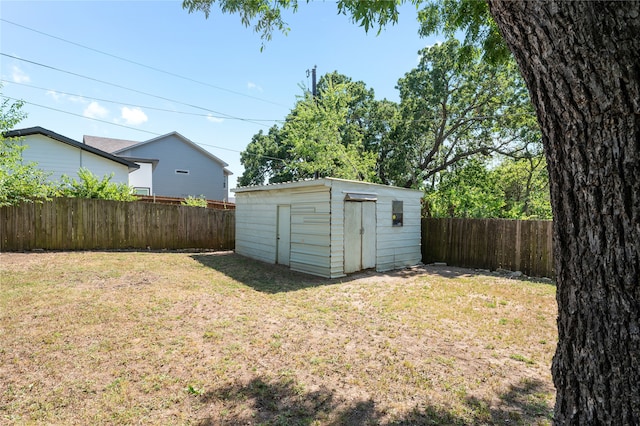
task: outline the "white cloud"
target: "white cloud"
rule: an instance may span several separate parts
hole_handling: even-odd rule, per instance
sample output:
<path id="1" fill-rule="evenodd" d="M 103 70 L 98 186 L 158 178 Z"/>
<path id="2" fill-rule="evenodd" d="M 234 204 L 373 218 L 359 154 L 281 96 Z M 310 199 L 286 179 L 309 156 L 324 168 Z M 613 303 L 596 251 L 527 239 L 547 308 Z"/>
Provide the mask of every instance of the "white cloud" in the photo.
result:
<path id="1" fill-rule="evenodd" d="M 108 115 L 109 111 L 105 108 L 98 104 L 97 102 L 93 101 L 86 107 L 83 113 L 84 116 L 90 118 L 100 118 L 100 119 L 104 118 Z"/>
<path id="2" fill-rule="evenodd" d="M 248 82 L 247 85 L 248 89 L 251 90 L 256 90 L 260 92 L 264 92 L 263 91 L 262 87 L 252 82 Z"/>
<path id="3" fill-rule="evenodd" d="M 48 96 L 52 97 L 55 101 L 58 101 L 64 96 L 56 92 L 52 90 L 49 90 L 45 92 Z"/>
<path id="4" fill-rule="evenodd" d="M 63 93 L 59 93 L 53 90 L 49 90 L 45 92 L 46 95 L 52 97 L 56 102 L 64 100 L 74 103 L 86 104 L 89 103 L 86 99 L 80 96 L 68 95 Z"/>
<path id="5" fill-rule="evenodd" d="M 70 95 L 66 97 L 70 102 L 77 103 L 85 103 L 85 105 L 88 101 L 84 98 L 80 96 L 74 96 Z"/>
<path id="6" fill-rule="evenodd" d="M 220 123 L 224 122 L 224 119 L 219 117 L 215 117 L 210 114 L 207 116 L 207 120 L 214 123 Z"/>
<path id="7" fill-rule="evenodd" d="M 29 76 L 25 73 L 17 66 L 13 66 L 12 69 L 12 76 L 13 82 L 18 83 L 27 83 L 31 81 Z"/>
<path id="8" fill-rule="evenodd" d="M 148 116 L 139 108 L 135 108 L 121 107 L 121 117 L 125 120 L 126 124 L 131 125 L 139 125 L 148 121 Z"/>

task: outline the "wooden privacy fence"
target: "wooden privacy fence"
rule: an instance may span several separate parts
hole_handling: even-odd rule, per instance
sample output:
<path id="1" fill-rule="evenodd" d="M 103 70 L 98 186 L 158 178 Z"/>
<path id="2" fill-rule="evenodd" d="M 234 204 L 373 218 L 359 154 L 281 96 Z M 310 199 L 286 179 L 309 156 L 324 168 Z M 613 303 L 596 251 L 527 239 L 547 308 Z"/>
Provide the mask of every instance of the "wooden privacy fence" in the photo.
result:
<path id="1" fill-rule="evenodd" d="M 19 205 L 0 208 L 0 251 L 17 251 L 37 249 L 58 250 L 125 249 L 177 249 L 196 248 L 229 250 L 235 247 L 235 210 L 217 210 L 193 207 L 135 202 L 122 202 L 92 199 L 68 198 L 56 198 L 42 203 L 23 203 Z"/>
<path id="2" fill-rule="evenodd" d="M 136 195 L 139 201 L 153 203 L 155 203 L 181 205 L 185 198 L 170 197 L 160 196 L 150 196 Z M 235 203 L 231 203 L 223 201 L 215 200 L 207 200 L 207 208 L 228 210 L 226 209 L 235 209 Z"/>
<path id="3" fill-rule="evenodd" d="M 500 268 L 513 271 L 520 271 L 529 276 L 546 277 L 554 278 L 552 247 L 552 221 L 530 221 L 495 219 L 425 218 L 422 221 L 422 255 L 424 263 L 445 262 L 450 265 L 473 268 L 495 270 Z"/>

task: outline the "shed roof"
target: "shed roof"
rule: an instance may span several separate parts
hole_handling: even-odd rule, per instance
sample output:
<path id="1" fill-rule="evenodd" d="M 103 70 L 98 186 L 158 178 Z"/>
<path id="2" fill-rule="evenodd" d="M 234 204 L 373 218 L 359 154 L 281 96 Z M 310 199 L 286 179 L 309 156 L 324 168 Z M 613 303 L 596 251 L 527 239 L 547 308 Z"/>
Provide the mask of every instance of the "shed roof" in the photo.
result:
<path id="1" fill-rule="evenodd" d="M 422 191 L 417 190 L 367 182 L 358 181 L 335 178 L 325 177 L 324 178 L 303 180 L 290 182 L 263 185 L 240 187 L 231 189 L 232 192 L 237 193 L 261 191 L 281 190 L 285 189 L 305 187 L 322 186 L 332 187 L 334 182 L 346 183 L 347 184 L 359 187 L 362 191 L 371 192 L 375 192 L 376 188 L 392 188 L 401 191 L 409 191 L 418 193 L 422 193 Z"/>

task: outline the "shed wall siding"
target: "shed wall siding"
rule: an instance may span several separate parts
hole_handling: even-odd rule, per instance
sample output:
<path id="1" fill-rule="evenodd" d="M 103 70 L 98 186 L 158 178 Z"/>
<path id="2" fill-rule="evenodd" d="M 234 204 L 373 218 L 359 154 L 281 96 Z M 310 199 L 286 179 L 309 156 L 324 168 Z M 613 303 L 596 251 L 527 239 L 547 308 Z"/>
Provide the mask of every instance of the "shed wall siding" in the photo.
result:
<path id="1" fill-rule="evenodd" d="M 277 205 L 272 203 L 267 198 L 258 196 L 254 193 L 239 195 L 236 198 L 236 253 L 269 263 L 276 263 L 276 239 Z"/>
<path id="2" fill-rule="evenodd" d="M 331 218 L 331 250 L 332 254 L 331 263 L 331 269 L 330 274 L 331 278 L 337 278 L 345 275 L 344 270 L 344 200 L 345 194 L 341 192 L 341 188 L 334 185 L 331 192 L 331 209 L 332 213 Z"/>
<path id="3" fill-rule="evenodd" d="M 290 261 L 290 269 L 317 275 L 328 276 L 330 268 L 330 248 L 328 244 L 330 233 L 329 225 L 331 214 L 329 206 L 329 188 L 322 186 L 279 190 L 236 193 L 236 253 L 271 263 L 276 263 L 276 229 L 278 205 L 290 205 L 291 228 Z"/>
<path id="4" fill-rule="evenodd" d="M 344 233 L 341 229 L 344 221 L 344 198 L 347 192 L 363 192 L 376 194 L 377 198 L 376 205 L 377 234 L 376 243 L 376 271 L 384 271 L 417 264 L 421 261 L 420 233 L 421 229 L 420 215 L 421 211 L 420 204 L 421 192 L 399 188 L 376 185 L 358 184 L 339 181 L 332 181 L 332 231 L 332 251 L 333 255 L 332 264 L 332 271 L 335 275 L 343 268 L 344 260 Z M 394 200 L 403 201 L 403 226 L 392 226 L 392 204 Z"/>
<path id="5" fill-rule="evenodd" d="M 285 183 L 283 188 L 266 188 L 236 192 L 236 253 L 271 263 L 276 263 L 276 229 L 278 205 L 291 205 L 291 221 L 290 269 L 332 278 L 344 276 L 344 201 L 347 192 L 376 194 L 376 270 L 384 271 L 416 264 L 421 260 L 420 240 L 421 236 L 420 206 L 421 192 L 379 185 L 332 179 L 322 179 L 316 182 Z M 403 201 L 403 226 L 392 226 L 392 204 L 394 200 Z"/>

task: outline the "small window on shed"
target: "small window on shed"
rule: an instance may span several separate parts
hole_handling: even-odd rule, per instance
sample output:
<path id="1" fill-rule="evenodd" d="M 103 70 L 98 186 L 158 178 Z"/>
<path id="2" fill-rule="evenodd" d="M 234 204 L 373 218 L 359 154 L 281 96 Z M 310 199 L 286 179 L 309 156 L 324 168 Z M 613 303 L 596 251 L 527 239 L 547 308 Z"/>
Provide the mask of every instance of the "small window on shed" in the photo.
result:
<path id="1" fill-rule="evenodd" d="M 395 226 L 403 226 L 403 201 L 392 201 L 392 225 Z"/>

